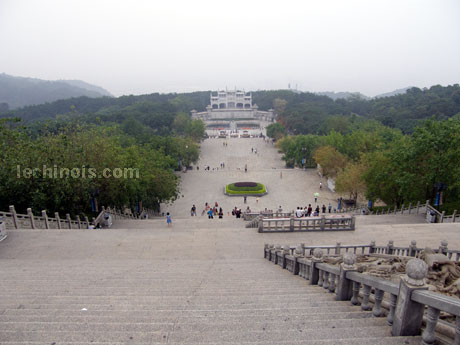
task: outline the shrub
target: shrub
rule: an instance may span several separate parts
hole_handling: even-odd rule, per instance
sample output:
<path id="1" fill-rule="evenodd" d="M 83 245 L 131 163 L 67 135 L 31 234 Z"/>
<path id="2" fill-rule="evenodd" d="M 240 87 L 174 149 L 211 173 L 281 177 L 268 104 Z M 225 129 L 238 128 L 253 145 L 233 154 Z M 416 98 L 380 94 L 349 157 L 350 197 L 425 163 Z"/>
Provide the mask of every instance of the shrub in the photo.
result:
<path id="1" fill-rule="evenodd" d="M 264 194 L 266 193 L 266 189 L 264 185 L 259 183 L 249 182 L 242 182 L 238 183 L 233 183 L 226 186 L 225 191 L 226 189 L 226 194 L 235 195 L 255 195 Z"/>

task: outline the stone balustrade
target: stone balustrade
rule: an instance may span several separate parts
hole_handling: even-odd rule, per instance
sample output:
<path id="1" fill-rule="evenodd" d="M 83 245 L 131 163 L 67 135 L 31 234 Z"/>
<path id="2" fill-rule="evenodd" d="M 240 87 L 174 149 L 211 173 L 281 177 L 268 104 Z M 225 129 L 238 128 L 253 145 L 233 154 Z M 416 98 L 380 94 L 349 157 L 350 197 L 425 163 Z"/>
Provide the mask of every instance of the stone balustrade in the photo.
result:
<path id="1" fill-rule="evenodd" d="M 322 287 L 330 293 L 335 294 L 335 300 L 348 301 L 353 305 L 360 305 L 362 310 L 371 311 L 374 317 L 382 317 L 386 316 L 388 325 L 392 327 L 392 336 L 413 336 L 422 334 L 422 322 L 426 325 L 422 335 L 422 344 L 427 345 L 435 344 L 436 340 L 435 331 L 454 339 L 454 344 L 460 344 L 460 299 L 429 291 L 424 279 L 428 270 L 425 262 L 417 258 L 412 258 L 407 262 L 405 275 L 401 277 L 399 283 L 357 272 L 356 254 L 350 251 L 343 252 L 343 262 L 338 266 L 329 265 L 323 262 L 323 249 L 319 247 L 314 248 L 311 256 L 304 255 L 305 246 L 300 245 L 295 247 L 266 244 L 264 248 L 264 257 L 294 274 L 306 279 L 310 285 L 317 285 Z M 438 324 L 439 315 L 442 311 L 455 317 L 455 325 Z M 447 247 L 447 243 L 443 244 Z"/>
<path id="2" fill-rule="evenodd" d="M 294 218 L 296 217 L 284 218 L 264 218 L 259 217 L 258 222 L 258 232 L 262 233 L 275 232 L 296 232 L 319 231 L 338 231 L 355 230 L 355 216 L 335 215 L 330 216 Z"/>
<path id="3" fill-rule="evenodd" d="M 27 214 L 20 214 L 16 212 L 15 208 L 12 204 L 9 208 L 9 212 L 0 212 L 0 218 L 2 218 L 5 229 L 88 229 L 99 225 L 104 226 L 107 221 L 106 216 L 108 215 L 114 219 L 133 219 L 138 217 L 128 215 L 114 209 L 102 207 L 102 210 L 96 218 L 94 218 L 90 221 L 86 216 L 82 219 L 77 215 L 75 219 L 71 219 L 70 214 L 66 214 L 65 218 L 61 218 L 58 212 L 55 212 L 54 217 L 49 217 L 45 210 L 41 211 L 41 215 L 39 216 L 34 215 L 31 208 L 27 208 Z"/>

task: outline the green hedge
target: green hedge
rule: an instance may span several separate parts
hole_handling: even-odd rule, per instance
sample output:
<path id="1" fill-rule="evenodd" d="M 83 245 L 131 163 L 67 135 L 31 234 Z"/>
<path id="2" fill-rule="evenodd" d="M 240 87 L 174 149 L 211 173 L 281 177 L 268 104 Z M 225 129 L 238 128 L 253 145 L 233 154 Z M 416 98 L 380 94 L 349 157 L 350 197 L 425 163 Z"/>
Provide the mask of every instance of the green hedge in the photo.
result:
<path id="1" fill-rule="evenodd" d="M 266 189 L 264 185 L 260 183 L 257 183 L 257 186 L 253 187 L 236 187 L 234 183 L 228 185 L 227 184 L 225 189 L 227 194 L 231 194 L 235 195 L 239 194 L 243 195 L 258 194 L 264 194 L 266 193 Z"/>

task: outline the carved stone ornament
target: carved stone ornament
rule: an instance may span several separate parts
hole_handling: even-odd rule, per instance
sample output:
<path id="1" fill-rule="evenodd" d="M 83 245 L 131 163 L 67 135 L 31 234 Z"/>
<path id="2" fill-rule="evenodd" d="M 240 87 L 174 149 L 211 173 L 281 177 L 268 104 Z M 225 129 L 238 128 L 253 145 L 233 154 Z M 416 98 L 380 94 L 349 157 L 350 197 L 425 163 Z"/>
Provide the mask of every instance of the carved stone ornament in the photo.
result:
<path id="1" fill-rule="evenodd" d="M 408 284 L 416 286 L 423 286 L 425 283 L 425 278 L 427 274 L 428 270 L 428 266 L 423 260 L 419 259 L 410 259 L 406 265 L 406 274 L 403 278 Z"/>

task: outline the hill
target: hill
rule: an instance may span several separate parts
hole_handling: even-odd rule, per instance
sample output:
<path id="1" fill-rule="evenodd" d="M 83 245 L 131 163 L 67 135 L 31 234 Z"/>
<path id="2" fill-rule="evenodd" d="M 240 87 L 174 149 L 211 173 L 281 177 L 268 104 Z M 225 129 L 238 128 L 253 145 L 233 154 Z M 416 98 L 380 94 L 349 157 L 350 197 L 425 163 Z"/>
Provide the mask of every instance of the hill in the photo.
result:
<path id="1" fill-rule="evenodd" d="M 333 100 L 342 99 L 358 98 L 363 99 L 370 99 L 370 97 L 366 96 L 359 92 L 341 92 L 328 91 L 324 92 L 315 92 L 315 94 L 329 97 L 333 99 Z"/>
<path id="2" fill-rule="evenodd" d="M 404 88 L 399 89 L 389 92 L 380 94 L 375 96 L 374 98 L 381 98 L 394 96 L 402 94 L 404 94 L 410 89 L 414 87 L 406 87 Z"/>
<path id="3" fill-rule="evenodd" d="M 36 105 L 68 98 L 85 96 L 95 98 L 105 96 L 112 96 L 109 92 L 97 86 L 92 85 L 82 81 L 74 80 L 68 80 L 50 81 L 33 78 L 16 77 L 2 73 L 0 76 L 0 103 L 7 103 L 9 109 L 14 109 L 30 105 Z M 3 109 L 7 107 L 4 104 Z"/>

